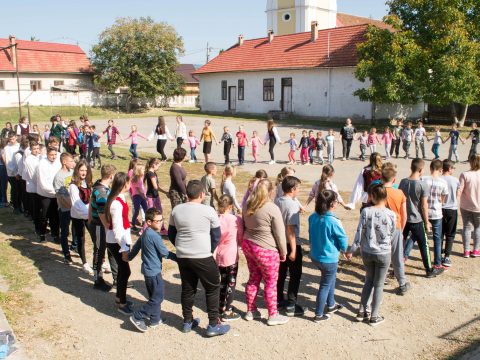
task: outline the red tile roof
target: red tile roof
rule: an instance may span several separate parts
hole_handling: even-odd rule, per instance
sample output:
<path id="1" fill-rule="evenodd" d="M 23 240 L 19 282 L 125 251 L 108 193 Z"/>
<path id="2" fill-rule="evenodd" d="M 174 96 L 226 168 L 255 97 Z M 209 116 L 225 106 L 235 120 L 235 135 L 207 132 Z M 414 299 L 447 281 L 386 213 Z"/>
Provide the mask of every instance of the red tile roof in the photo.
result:
<path id="1" fill-rule="evenodd" d="M 182 76 L 186 84 L 198 84 L 199 82 L 197 79 L 192 76 L 192 74 L 195 70 L 195 66 L 192 64 L 181 64 L 177 66 L 176 71 L 176 72 Z"/>
<path id="2" fill-rule="evenodd" d="M 318 41 L 312 42 L 310 32 L 299 33 L 279 36 L 275 36 L 271 44 L 267 38 L 263 38 L 244 41 L 243 45 L 236 45 L 225 51 L 196 71 L 194 75 L 199 74 L 227 72 L 307 68 L 320 68 L 356 66 L 357 62 L 357 45 L 365 40 L 365 34 L 369 25 L 356 25 L 358 26 L 343 27 L 318 31 Z"/>
<path id="3" fill-rule="evenodd" d="M 17 40 L 17 57 L 20 72 L 45 73 L 91 73 L 92 71 L 90 62 L 84 52 L 79 46 L 66 44 L 42 42 L 33 41 Z M 13 72 L 15 69 L 12 62 L 10 49 L 0 50 L 0 72 Z M 0 39 L 0 49 L 10 45 L 9 39 Z"/>
<path id="4" fill-rule="evenodd" d="M 382 21 L 369 18 L 362 17 L 341 13 L 337 13 L 337 27 L 342 27 L 367 24 L 368 25 L 373 25 L 377 27 L 386 29 L 390 29 L 391 27 Z"/>

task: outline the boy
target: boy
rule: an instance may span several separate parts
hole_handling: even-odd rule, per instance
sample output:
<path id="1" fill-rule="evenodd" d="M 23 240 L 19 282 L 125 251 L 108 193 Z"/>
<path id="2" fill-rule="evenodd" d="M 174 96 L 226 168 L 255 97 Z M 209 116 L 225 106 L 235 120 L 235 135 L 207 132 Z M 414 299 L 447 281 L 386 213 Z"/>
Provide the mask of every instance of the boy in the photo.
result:
<path id="1" fill-rule="evenodd" d="M 307 135 L 307 131 L 303 129 L 302 133 L 302 137 L 301 138 L 297 149 L 300 149 L 300 158 L 302 165 L 308 164 L 308 153 L 310 145 L 309 137 Z"/>
<path id="2" fill-rule="evenodd" d="M 366 130 L 365 129 L 361 135 L 359 135 L 358 139 L 360 143 L 360 149 L 361 153 L 360 158 L 363 162 L 364 161 L 366 160 L 366 154 L 368 139 L 368 131 Z"/>
<path id="3" fill-rule="evenodd" d="M 413 135 L 412 123 L 408 121 L 407 126 L 407 127 L 403 129 L 402 134 L 403 145 L 403 149 L 405 153 L 405 159 L 409 159 L 409 155 L 410 147 Z"/>
<path id="4" fill-rule="evenodd" d="M 234 143 L 232 135 L 229 133 L 229 129 L 226 125 L 224 128 L 224 132 L 220 141 L 220 142 L 224 142 L 224 149 L 225 165 L 231 164 L 230 163 L 229 154 L 232 146 Z"/>
<path id="5" fill-rule="evenodd" d="M 37 224 L 36 219 L 37 210 L 38 205 L 36 201 L 36 190 L 35 173 L 39 163 L 40 159 L 40 145 L 35 141 L 31 141 L 29 145 L 30 145 L 30 154 L 25 158 L 24 167 L 24 171 L 26 183 L 26 188 L 27 200 L 31 214 L 32 219 L 36 225 Z M 35 228 L 35 232 L 38 233 L 39 228 Z"/>
<path id="6" fill-rule="evenodd" d="M 141 249 L 142 251 L 141 255 L 142 261 L 141 271 L 144 276 L 149 299 L 140 309 L 134 312 L 130 319 L 133 325 L 141 332 L 145 332 L 149 329 L 145 323 L 145 319 L 149 320 L 149 327 L 155 328 L 166 321 L 161 318 L 161 304 L 164 298 L 164 282 L 162 276 L 162 258 L 176 260 L 176 256 L 165 247 L 162 238 L 159 234 L 163 221 L 163 217 L 160 211 L 154 208 L 151 208 L 146 211 L 145 218 L 147 227 L 129 252 L 122 253 L 123 261 L 132 261 Z"/>
<path id="7" fill-rule="evenodd" d="M 277 300 L 279 304 L 279 308 L 285 308 L 287 316 L 303 316 L 306 309 L 296 304 L 302 273 L 302 251 L 300 239 L 300 214 L 301 210 L 300 205 L 296 198 L 299 194 L 301 181 L 297 178 L 292 176 L 287 176 L 282 182 L 282 188 L 284 195 L 277 199 L 276 204 L 280 209 L 286 229 L 287 247 L 288 252 L 286 261 L 280 263 L 277 285 Z M 287 294 L 287 302 L 284 298 L 284 287 L 287 275 L 287 270 L 289 274 L 289 282 Z"/>
<path id="8" fill-rule="evenodd" d="M 398 120 L 396 126 L 393 131 L 394 137 L 390 151 L 390 156 L 393 156 L 394 151 L 395 153 L 396 158 L 398 158 L 399 154 L 401 140 L 402 136 L 403 128 L 403 124 L 402 120 Z"/>
<path id="9" fill-rule="evenodd" d="M 423 128 L 423 124 L 420 120 L 420 122 L 418 122 L 418 126 L 415 130 L 414 137 L 415 135 L 415 140 L 416 158 L 419 158 L 419 153 L 421 149 L 422 154 L 422 158 L 425 159 L 425 141 L 426 131 L 424 127 Z"/>
<path id="10" fill-rule="evenodd" d="M 407 221 L 403 231 L 403 236 L 406 240 L 411 231 L 412 247 L 415 240 L 418 244 L 422 260 L 426 273 L 427 278 L 432 278 L 442 273 L 444 268 L 432 268 L 429 249 L 427 239 L 426 231 L 430 232 L 430 224 L 428 221 L 428 186 L 419 179 L 422 176 L 425 162 L 421 159 L 414 159 L 411 163 L 411 173 L 410 177 L 404 179 L 400 182 L 399 189 L 402 190 L 406 197 L 407 213 Z M 405 258 L 408 258 L 409 250 L 406 245 L 405 254 Z"/>
<path id="11" fill-rule="evenodd" d="M 202 204 L 205 205 L 210 206 L 215 209 L 214 201 L 219 201 L 218 196 L 216 192 L 216 183 L 214 177 L 217 172 L 217 168 L 214 162 L 209 162 L 205 164 L 204 169 L 206 173 L 201 179 L 201 182 L 203 187 L 203 191 L 205 195 L 204 200 L 203 198 Z"/>
<path id="12" fill-rule="evenodd" d="M 328 163 L 331 165 L 333 165 L 335 153 L 334 155 L 334 147 L 335 137 L 333 129 L 330 129 L 326 138 L 327 146 Z"/>
<path id="13" fill-rule="evenodd" d="M 93 163 L 92 168 L 95 168 L 95 160 L 98 159 L 98 170 L 100 170 L 101 166 L 100 149 L 101 145 L 100 143 L 100 139 L 99 135 L 95 133 L 95 129 L 96 129 L 95 125 L 90 126 L 91 132 L 92 142 L 93 148 L 92 155 Z"/>
<path id="14" fill-rule="evenodd" d="M 452 264 L 450 257 L 457 227 L 458 212 L 457 193 L 460 185 L 459 181 L 456 177 L 452 176 L 455 168 L 453 162 L 449 160 L 443 160 L 443 174 L 442 179 L 446 182 L 448 189 L 448 193 L 446 196 L 442 206 L 442 240 L 444 241 L 444 245 L 443 249 L 444 257 L 442 261 L 442 265 L 449 268 Z"/>
<path id="15" fill-rule="evenodd" d="M 118 128 L 114 125 L 114 121 L 109 119 L 107 128 L 103 131 L 102 135 L 107 134 L 107 141 L 108 149 L 111 153 L 111 159 L 114 160 L 116 159 L 116 155 L 113 149 L 113 145 L 117 144 L 116 143 L 116 137 L 117 135 L 121 136 L 120 135 Z"/>
<path id="16" fill-rule="evenodd" d="M 472 139 L 472 143 L 468 159 L 472 156 L 477 154 L 477 146 L 480 141 L 480 132 L 477 127 L 477 123 L 473 122 L 471 126 L 472 126 L 472 129 L 466 139 L 467 140 L 471 138 Z"/>
<path id="17" fill-rule="evenodd" d="M 320 130 L 318 133 L 317 131 L 316 146 L 316 153 L 319 164 L 323 165 L 324 161 L 323 156 L 323 152 L 324 148 L 326 145 L 325 139 L 323 138 L 322 133 Z"/>
<path id="18" fill-rule="evenodd" d="M 309 148 L 308 153 L 310 164 L 313 165 L 314 161 L 314 157 L 313 155 L 314 151 L 316 148 L 316 140 L 314 136 L 314 132 L 315 131 L 311 130 L 309 132 Z"/>
<path id="19" fill-rule="evenodd" d="M 60 231 L 60 241 L 64 258 L 64 263 L 68 265 L 72 263 L 68 242 L 69 229 L 71 220 L 70 214 L 71 202 L 68 190 L 72 177 L 75 164 L 73 156 L 69 153 L 61 153 L 60 160 L 62 167 L 56 174 L 53 181 L 53 186 L 56 196 L 58 208 Z M 75 238 L 72 233 L 72 245 L 73 247 Z"/>
<path id="20" fill-rule="evenodd" d="M 239 125 L 239 130 L 236 134 L 236 143 L 238 147 L 238 155 L 239 165 L 243 165 L 245 160 L 245 146 L 248 146 L 249 144 L 248 138 L 243 125 Z"/>
<path id="21" fill-rule="evenodd" d="M 209 321 L 206 335 L 210 337 L 225 334 L 230 330 L 230 326 L 221 324 L 219 316 L 220 273 L 212 254 L 220 241 L 221 235 L 219 219 L 215 210 L 208 206 L 202 205 L 205 196 L 202 183 L 196 179 L 187 183 L 187 192 L 188 202 L 176 206 L 171 213 L 169 224 L 168 237 L 176 249 L 177 260 L 180 273 L 182 290 L 181 299 L 183 318 L 183 332 L 187 333 L 199 325 L 200 320 L 193 317 L 193 305 L 199 279 L 205 289 L 206 302 Z"/>
<path id="22" fill-rule="evenodd" d="M 20 213 L 20 204 L 18 184 L 16 180 L 17 166 L 15 159 L 15 155 L 19 150 L 20 146 L 17 141 L 17 135 L 12 131 L 8 133 L 8 142 L 4 149 L 5 162 L 9 185 L 10 183 L 10 202 L 12 205 L 16 214 Z"/>
<path id="23" fill-rule="evenodd" d="M 457 149 L 459 138 L 462 143 L 465 143 L 465 140 L 460 137 L 460 133 L 457 129 L 457 124 L 454 123 L 452 126 L 452 130 L 450 131 L 448 137 L 442 142 L 444 143 L 448 141 L 450 139 L 451 143 L 449 149 L 448 160 L 452 160 L 452 156 L 455 155 L 456 161 L 457 162 L 459 162 L 459 157 Z"/>
<path id="24" fill-rule="evenodd" d="M 26 152 L 29 146 L 29 141 L 26 135 L 22 135 L 20 142 L 20 146 L 18 151 L 14 155 L 14 160 L 16 163 L 16 169 L 17 169 L 15 178 L 17 193 L 17 200 L 19 207 L 19 212 L 25 214 L 25 216 L 28 216 L 28 205 L 26 201 L 25 202 L 26 182 L 22 179 L 22 175 L 24 168 L 24 164 L 23 160 Z"/>

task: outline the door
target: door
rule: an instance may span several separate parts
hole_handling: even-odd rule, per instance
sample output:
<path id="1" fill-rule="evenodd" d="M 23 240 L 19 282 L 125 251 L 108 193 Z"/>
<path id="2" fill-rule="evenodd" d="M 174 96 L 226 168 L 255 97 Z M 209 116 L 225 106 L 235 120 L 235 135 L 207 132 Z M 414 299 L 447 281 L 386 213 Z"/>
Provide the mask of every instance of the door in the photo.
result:
<path id="1" fill-rule="evenodd" d="M 284 112 L 291 113 L 293 108 L 292 105 L 292 78 L 283 78 L 282 81 L 282 111 Z"/>
<path id="2" fill-rule="evenodd" d="M 236 104 L 237 90 L 235 86 L 231 86 L 230 88 L 229 86 L 229 103 L 228 101 L 229 106 L 229 110 L 235 111 L 236 109 Z"/>

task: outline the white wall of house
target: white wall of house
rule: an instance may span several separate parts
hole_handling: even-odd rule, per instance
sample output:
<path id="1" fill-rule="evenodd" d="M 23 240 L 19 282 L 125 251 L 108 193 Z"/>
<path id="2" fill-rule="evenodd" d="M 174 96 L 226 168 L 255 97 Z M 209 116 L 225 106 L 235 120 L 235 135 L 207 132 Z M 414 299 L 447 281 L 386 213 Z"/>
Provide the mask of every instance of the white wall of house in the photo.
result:
<path id="1" fill-rule="evenodd" d="M 276 71 L 241 72 L 231 73 L 202 74 L 198 76 L 200 80 L 200 104 L 202 111 L 223 112 L 229 110 L 229 101 L 221 98 L 222 91 L 221 87 L 222 81 L 227 80 L 227 89 L 231 86 L 237 87 L 236 112 L 243 113 L 265 114 L 270 111 L 281 111 L 282 78 L 292 78 L 292 108 L 295 115 L 310 117 L 319 117 L 329 119 L 352 117 L 353 118 L 372 119 L 372 104 L 368 102 L 362 102 L 353 95 L 354 91 L 366 85 L 355 79 L 354 72 L 355 68 L 351 67 L 328 69 L 311 69 Z M 391 117 L 398 115 L 399 110 L 406 114 L 406 109 L 401 109 L 394 106 L 377 106 L 376 118 Z M 274 101 L 263 101 L 263 79 L 274 79 Z M 421 116 L 423 109 L 423 105 L 412 107 L 409 117 Z M 244 100 L 238 100 L 238 80 L 244 80 Z"/>
<path id="2" fill-rule="evenodd" d="M 178 96 L 175 96 L 171 98 L 169 98 L 168 102 L 168 106 L 171 107 L 175 108 L 188 107 L 192 107 L 192 108 L 196 106 L 196 99 L 199 95 L 183 95 Z"/>

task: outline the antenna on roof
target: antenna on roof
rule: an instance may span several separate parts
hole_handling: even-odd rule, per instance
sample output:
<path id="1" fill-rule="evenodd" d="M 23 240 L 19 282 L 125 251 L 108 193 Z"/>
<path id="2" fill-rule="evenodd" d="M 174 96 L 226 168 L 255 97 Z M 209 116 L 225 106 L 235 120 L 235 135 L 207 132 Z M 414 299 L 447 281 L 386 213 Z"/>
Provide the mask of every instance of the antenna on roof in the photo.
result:
<path id="1" fill-rule="evenodd" d="M 329 61 L 330 57 L 330 42 L 331 34 L 332 33 L 328 32 L 328 36 L 327 51 L 327 58 Z"/>

